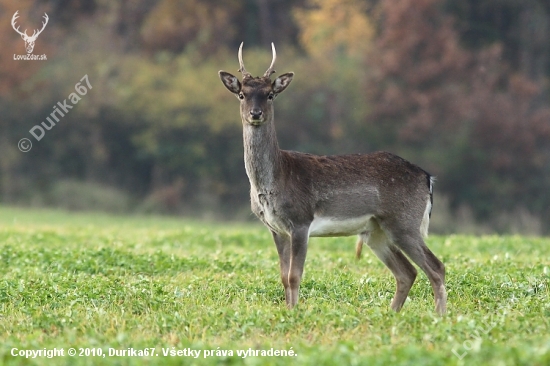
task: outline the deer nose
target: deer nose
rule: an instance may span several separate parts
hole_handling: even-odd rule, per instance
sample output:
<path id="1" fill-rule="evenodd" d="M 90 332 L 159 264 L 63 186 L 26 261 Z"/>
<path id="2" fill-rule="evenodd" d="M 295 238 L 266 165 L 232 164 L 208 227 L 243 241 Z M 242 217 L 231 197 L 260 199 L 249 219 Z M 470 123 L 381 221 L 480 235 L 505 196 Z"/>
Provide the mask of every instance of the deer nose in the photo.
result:
<path id="1" fill-rule="evenodd" d="M 249 111 L 253 119 L 256 120 L 260 119 L 262 115 L 262 110 L 260 109 L 253 109 Z"/>

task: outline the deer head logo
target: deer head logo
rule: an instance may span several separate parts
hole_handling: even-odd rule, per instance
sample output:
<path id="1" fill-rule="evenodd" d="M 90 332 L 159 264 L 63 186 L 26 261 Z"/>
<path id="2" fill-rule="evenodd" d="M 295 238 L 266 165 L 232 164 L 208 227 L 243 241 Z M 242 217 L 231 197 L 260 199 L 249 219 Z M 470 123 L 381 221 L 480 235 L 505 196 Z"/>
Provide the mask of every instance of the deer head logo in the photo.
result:
<path id="1" fill-rule="evenodd" d="M 13 15 L 11 23 L 14 30 L 21 35 L 25 43 L 25 47 L 28 54 L 32 53 L 34 48 L 35 42 L 39 34 L 43 31 L 47 24 L 49 19 L 46 12 L 43 17 L 46 20 L 41 24 L 43 24 L 42 29 L 38 30 L 35 29 L 31 37 L 26 34 L 27 29 L 23 33 L 19 29 L 18 25 L 16 29 L 16 20 L 19 16 L 17 10 L 16 13 Z"/>

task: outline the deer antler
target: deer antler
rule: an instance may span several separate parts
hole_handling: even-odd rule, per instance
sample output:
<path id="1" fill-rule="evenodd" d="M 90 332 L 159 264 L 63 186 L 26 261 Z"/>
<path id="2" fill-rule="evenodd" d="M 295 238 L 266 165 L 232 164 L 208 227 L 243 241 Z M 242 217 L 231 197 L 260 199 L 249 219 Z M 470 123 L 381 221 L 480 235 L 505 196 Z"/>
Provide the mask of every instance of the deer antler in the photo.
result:
<path id="1" fill-rule="evenodd" d="M 241 42 L 238 53 L 238 56 L 240 68 L 237 70 L 243 74 L 243 78 L 246 77 L 251 77 L 251 74 L 245 70 L 244 64 L 242 56 L 242 49 L 244 42 Z"/>
<path id="2" fill-rule="evenodd" d="M 269 67 L 264 74 L 264 77 L 268 77 L 268 79 L 271 75 L 271 74 L 275 73 L 275 70 L 273 69 L 276 59 L 276 51 L 273 42 L 271 43 L 272 49 L 272 61 Z"/>
<path id="3" fill-rule="evenodd" d="M 16 29 L 16 19 L 19 17 L 18 12 L 19 11 L 16 11 L 12 18 L 11 24 L 14 30 L 22 36 L 24 36 L 28 37 L 27 33 L 26 35 L 26 30 L 23 32 L 19 31 L 19 27 L 18 25 Z"/>
<path id="4" fill-rule="evenodd" d="M 45 13 L 43 17 L 45 18 L 45 22 L 42 22 L 43 25 L 41 30 L 37 32 L 37 30 L 34 31 L 32 36 L 30 38 L 36 39 L 41 32 L 43 31 L 47 24 L 49 20 L 49 18 L 46 13 Z"/>

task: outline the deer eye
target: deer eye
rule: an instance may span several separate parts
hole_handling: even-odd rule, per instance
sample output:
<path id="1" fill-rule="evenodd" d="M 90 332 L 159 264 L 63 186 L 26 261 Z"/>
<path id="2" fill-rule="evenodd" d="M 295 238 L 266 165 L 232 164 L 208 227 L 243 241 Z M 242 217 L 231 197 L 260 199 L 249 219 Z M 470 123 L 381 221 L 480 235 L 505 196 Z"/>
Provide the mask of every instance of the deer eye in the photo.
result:
<path id="1" fill-rule="evenodd" d="M 238 96 L 239 99 L 243 100 L 245 98 L 243 93 L 239 93 Z"/>
<path id="2" fill-rule="evenodd" d="M 274 94 L 273 93 L 269 93 L 268 98 L 267 96 L 268 100 L 273 100 L 274 98 Z"/>

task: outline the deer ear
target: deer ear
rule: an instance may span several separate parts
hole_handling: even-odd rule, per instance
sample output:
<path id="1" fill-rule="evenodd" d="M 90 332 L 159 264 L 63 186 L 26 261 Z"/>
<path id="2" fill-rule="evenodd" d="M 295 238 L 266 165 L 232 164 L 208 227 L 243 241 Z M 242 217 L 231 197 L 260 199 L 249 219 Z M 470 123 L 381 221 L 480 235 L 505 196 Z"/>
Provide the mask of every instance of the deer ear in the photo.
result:
<path id="1" fill-rule="evenodd" d="M 241 83 L 236 77 L 229 73 L 220 70 L 218 73 L 221 80 L 225 87 L 231 92 L 235 94 L 239 94 L 241 90 Z"/>
<path id="2" fill-rule="evenodd" d="M 279 76 L 278 78 L 273 81 L 272 85 L 272 89 L 275 94 L 278 94 L 284 91 L 288 86 L 292 80 L 294 75 L 293 71 Z"/>

